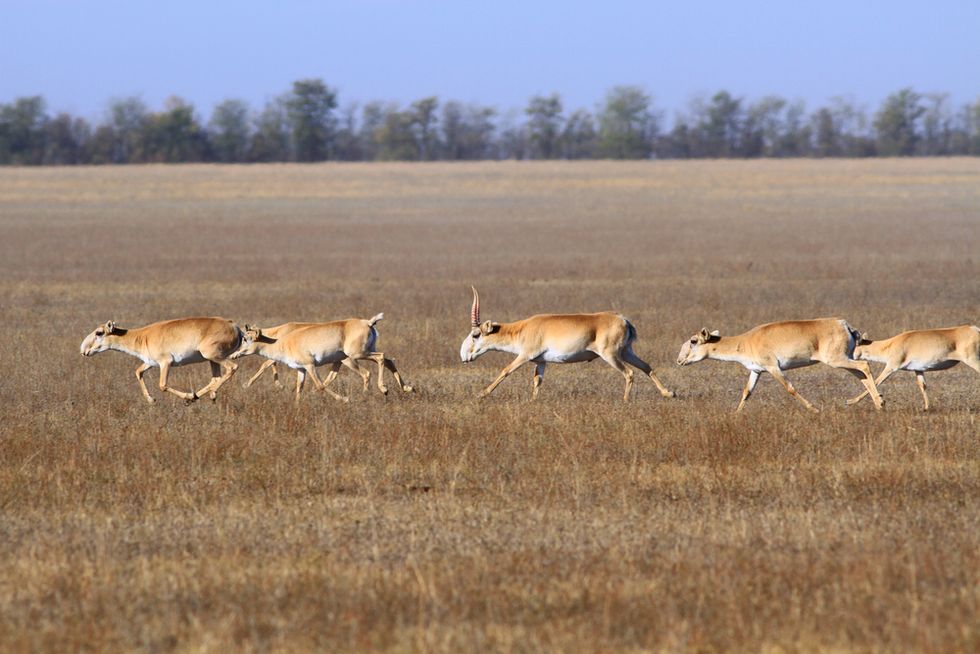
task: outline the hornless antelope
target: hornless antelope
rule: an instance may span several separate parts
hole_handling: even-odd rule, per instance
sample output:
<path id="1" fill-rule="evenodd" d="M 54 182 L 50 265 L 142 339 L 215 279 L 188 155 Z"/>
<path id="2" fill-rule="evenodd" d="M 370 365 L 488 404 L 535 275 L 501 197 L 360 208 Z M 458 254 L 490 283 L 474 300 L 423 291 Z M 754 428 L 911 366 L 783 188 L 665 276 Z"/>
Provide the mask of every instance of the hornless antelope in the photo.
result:
<path id="1" fill-rule="evenodd" d="M 570 363 L 590 361 L 600 357 L 624 376 L 626 383 L 623 401 L 628 401 L 633 382 L 633 371 L 626 367 L 625 363 L 632 365 L 650 377 L 664 398 L 675 397 L 674 393 L 666 388 L 655 375 L 650 366 L 632 351 L 632 345 L 637 336 L 634 326 L 622 315 L 612 312 L 588 314 L 545 314 L 510 323 L 480 322 L 480 309 L 479 296 L 474 286 L 471 314 L 472 329 L 461 345 L 460 354 L 463 364 L 471 361 L 490 350 L 513 353 L 517 356 L 480 395 L 485 398 L 508 376 L 522 365 L 529 362 L 534 364 L 532 399 L 536 399 L 547 363 Z"/>
<path id="2" fill-rule="evenodd" d="M 768 372 L 794 397 L 812 412 L 819 412 L 812 404 L 800 395 L 781 371 L 822 363 L 837 368 L 843 368 L 858 378 L 866 387 L 878 409 L 883 405 L 878 393 L 868 363 L 851 358 L 860 336 L 845 320 L 836 317 L 815 320 L 785 321 L 760 325 L 740 335 L 723 337 L 716 331 L 701 330 L 684 343 L 678 356 L 677 364 L 683 366 L 707 359 L 738 362 L 751 372 L 736 411 L 741 411 L 756 384 L 761 373 Z"/>
<path id="3" fill-rule="evenodd" d="M 242 331 L 230 320 L 216 318 L 185 318 L 159 322 L 141 328 L 121 329 L 112 320 L 98 327 L 83 340 L 80 349 L 83 356 L 91 356 L 110 349 L 130 354 L 144 361 L 134 372 L 147 402 L 154 403 L 143 380 L 143 374 L 152 367 L 160 367 L 159 388 L 191 402 L 207 393 L 215 400 L 217 390 L 235 373 L 238 366 L 227 359 L 238 348 L 242 338 Z M 210 362 L 212 377 L 208 384 L 196 392 L 181 391 L 167 385 L 170 367 L 205 362 Z"/>
<path id="4" fill-rule="evenodd" d="M 337 376 L 341 364 L 348 358 L 352 363 L 364 359 L 374 360 L 378 365 L 378 389 L 387 395 L 387 389 L 383 381 L 383 369 L 388 369 L 404 392 L 412 392 L 412 387 L 403 383 L 395 364 L 382 353 L 374 350 L 378 334 L 374 326 L 384 315 L 378 314 L 369 320 L 353 319 L 313 324 L 298 328 L 280 337 L 271 337 L 263 330 L 246 325 L 241 346 L 230 358 L 236 359 L 245 356 L 255 354 L 280 362 L 297 371 L 297 381 L 295 395 L 297 403 L 307 375 L 311 378 L 317 390 L 324 390 L 334 398 L 344 402 L 349 400 L 327 388 Z M 321 382 L 315 368 L 326 363 L 333 363 L 331 371 L 325 381 Z"/>
<path id="5" fill-rule="evenodd" d="M 277 339 L 299 328 L 312 326 L 319 323 L 301 322 L 289 322 L 276 326 L 261 330 L 263 335 L 271 339 Z M 267 359 L 250 379 L 243 384 L 244 389 L 250 387 L 267 369 L 271 368 L 275 385 L 279 388 L 283 386 L 279 379 L 277 360 L 273 359 Z M 362 377 L 363 390 L 367 391 L 369 383 L 370 372 L 362 369 L 354 360 L 346 358 L 341 362 Z"/>
<path id="6" fill-rule="evenodd" d="M 899 370 L 908 370 L 914 372 L 924 401 L 924 410 L 930 409 L 924 378 L 924 371 L 947 370 L 961 362 L 980 373 L 980 327 L 967 325 L 957 327 L 938 329 L 907 331 L 887 339 L 876 341 L 867 340 L 866 335 L 855 349 L 854 356 L 858 359 L 886 364 L 875 382 L 878 386 L 893 373 Z M 861 400 L 868 392 L 864 392 L 846 403 L 853 404 Z"/>

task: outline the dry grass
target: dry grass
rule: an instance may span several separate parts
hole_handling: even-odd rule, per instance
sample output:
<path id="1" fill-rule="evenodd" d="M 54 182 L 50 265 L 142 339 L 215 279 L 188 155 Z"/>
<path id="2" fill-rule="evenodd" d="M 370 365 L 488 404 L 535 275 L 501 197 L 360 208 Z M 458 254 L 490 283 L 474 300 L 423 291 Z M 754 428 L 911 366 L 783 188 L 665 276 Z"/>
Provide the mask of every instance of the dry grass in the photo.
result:
<path id="1" fill-rule="evenodd" d="M 361 165 L 0 170 L 0 407 L 0 648 L 7 650 L 420 650 L 977 651 L 980 647 L 980 377 L 959 368 L 930 377 L 934 410 L 923 414 L 911 374 L 895 375 L 884 387 L 886 411 L 842 404 L 862 387 L 844 372 L 813 368 L 789 373 L 799 389 L 824 411 L 811 417 L 770 379 L 763 379 L 742 416 L 731 415 L 747 374 L 732 364 L 672 365 L 683 339 L 703 326 L 730 334 L 768 320 L 838 315 L 878 337 L 909 328 L 980 322 L 980 160 Z M 419 394 L 363 395 L 348 373 L 337 384 L 353 393 L 350 406 L 309 394 L 298 409 L 266 379 L 245 392 L 240 385 L 259 363 L 248 359 L 216 403 L 143 402 L 133 375 L 137 360 L 114 352 L 84 361 L 77 350 L 83 336 L 107 318 L 129 327 L 180 315 L 218 315 L 259 324 L 372 315 L 384 310 L 380 342 Z M 535 312 L 616 309 L 633 318 L 641 337 L 637 350 L 680 397 L 663 401 L 648 380 L 638 379 L 633 403 L 621 404 L 621 376 L 599 363 L 550 367 L 538 402 L 530 403 L 530 369 L 506 381 L 489 401 L 474 398 L 510 357 L 492 354 L 464 368 L 456 354 L 467 327 L 470 282 L 482 289 L 485 318 L 509 321 Z M 206 366 L 174 370 L 179 385 L 205 380 Z"/>

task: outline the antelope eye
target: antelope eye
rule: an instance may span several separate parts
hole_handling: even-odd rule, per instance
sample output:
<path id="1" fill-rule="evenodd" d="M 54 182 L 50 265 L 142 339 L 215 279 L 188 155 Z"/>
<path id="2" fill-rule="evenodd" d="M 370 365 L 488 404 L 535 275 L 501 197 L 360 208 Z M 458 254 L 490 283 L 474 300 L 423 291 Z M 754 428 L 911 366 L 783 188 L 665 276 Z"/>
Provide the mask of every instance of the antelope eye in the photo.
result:
<path id="1" fill-rule="evenodd" d="M 696 338 L 692 338 L 690 342 L 692 344 L 697 344 L 697 340 Z"/>
<path id="2" fill-rule="evenodd" d="M 98 336 L 103 336 L 104 334 L 103 330 L 100 329 L 95 331 L 95 335 Z"/>

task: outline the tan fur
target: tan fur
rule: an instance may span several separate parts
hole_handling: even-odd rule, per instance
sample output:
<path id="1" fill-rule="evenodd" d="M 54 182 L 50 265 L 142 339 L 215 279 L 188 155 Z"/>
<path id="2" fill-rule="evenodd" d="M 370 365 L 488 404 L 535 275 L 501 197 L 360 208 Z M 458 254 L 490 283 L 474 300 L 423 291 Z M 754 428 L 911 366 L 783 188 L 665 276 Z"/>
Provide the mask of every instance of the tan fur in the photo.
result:
<path id="1" fill-rule="evenodd" d="M 855 351 L 855 358 L 884 363 L 884 367 L 876 380 L 878 386 L 897 370 L 908 370 L 915 373 L 917 384 L 923 398 L 925 411 L 929 409 L 929 404 L 924 377 L 926 371 L 948 369 L 962 362 L 980 374 L 980 327 L 968 325 L 949 328 L 907 331 L 887 339 L 862 343 Z M 847 402 L 853 404 L 861 400 L 868 393 L 863 393 Z"/>
<path id="2" fill-rule="evenodd" d="M 313 326 L 319 323 L 305 322 L 288 322 L 277 326 L 264 329 L 261 332 L 271 339 L 278 339 L 299 328 Z M 243 384 L 243 388 L 249 388 L 267 370 L 271 368 L 273 377 L 273 381 L 277 388 L 282 388 L 283 384 L 279 380 L 278 361 L 270 358 L 263 362 L 256 373 L 247 381 Z M 341 363 L 355 372 L 361 377 L 364 391 L 368 390 L 370 373 L 360 368 L 356 361 L 346 358 Z"/>
<path id="3" fill-rule="evenodd" d="M 623 375 L 626 382 L 624 401 L 628 401 L 633 382 L 633 372 L 625 364 L 630 364 L 648 375 L 664 397 L 674 397 L 674 393 L 666 388 L 655 375 L 650 366 L 631 351 L 636 335 L 635 330 L 626 318 L 614 311 L 588 314 L 545 314 L 510 323 L 497 323 L 490 321 L 475 325 L 461 347 L 461 357 L 464 362 L 471 361 L 485 352 L 493 350 L 513 353 L 517 356 L 482 393 L 481 397 L 487 396 L 508 376 L 522 365 L 529 362 L 534 364 L 532 399 L 537 397 L 546 364 L 550 362 L 581 362 L 601 358 Z M 479 296 L 474 288 L 474 301 L 471 313 L 473 322 L 479 320 Z M 568 361 L 555 361 L 554 357 L 568 357 Z"/>
<path id="4" fill-rule="evenodd" d="M 337 376 L 340 366 L 346 362 L 356 369 L 356 360 L 370 359 L 378 364 L 378 389 L 386 395 L 387 390 L 383 380 L 383 369 L 388 369 L 404 392 L 412 392 L 412 387 L 404 384 L 394 363 L 381 352 L 375 351 L 371 346 L 376 334 L 373 325 L 384 316 L 379 314 L 370 320 L 352 319 L 321 323 L 313 323 L 297 327 L 284 334 L 271 334 L 268 330 L 246 327 L 243 344 L 232 358 L 256 354 L 271 360 L 283 363 L 297 371 L 297 382 L 295 395 L 297 403 L 307 375 L 311 378 L 316 389 L 325 391 L 336 399 L 346 402 L 348 398 L 342 397 L 327 388 Z M 325 381 L 320 380 L 316 370 L 317 366 L 330 362 L 333 366 Z"/>
<path id="5" fill-rule="evenodd" d="M 822 319 L 776 322 L 761 325 L 737 336 L 723 337 L 704 328 L 684 343 L 678 357 L 678 365 L 685 365 L 706 359 L 736 361 L 751 371 L 749 380 L 744 389 L 736 412 L 741 411 L 762 372 L 768 372 L 781 383 L 786 390 L 809 410 L 816 412 L 816 408 L 798 393 L 781 371 L 821 363 L 846 370 L 860 379 L 872 397 L 878 409 L 882 405 L 867 362 L 853 360 L 851 356 L 858 339 L 857 332 L 839 317 Z"/>
<path id="6" fill-rule="evenodd" d="M 125 352 L 144 360 L 135 373 L 144 397 L 151 403 L 155 400 L 149 394 L 142 376 L 151 367 L 160 367 L 160 389 L 187 400 L 195 400 L 206 393 L 214 400 L 217 391 L 234 373 L 238 366 L 227 359 L 240 344 L 241 332 L 233 322 L 222 318 L 187 318 L 164 321 L 129 330 L 118 328 L 111 320 L 97 328 L 82 341 L 81 353 L 87 357 L 109 349 Z M 212 374 L 211 382 L 196 392 L 180 391 L 167 385 L 170 367 L 205 361 L 210 363 Z"/>

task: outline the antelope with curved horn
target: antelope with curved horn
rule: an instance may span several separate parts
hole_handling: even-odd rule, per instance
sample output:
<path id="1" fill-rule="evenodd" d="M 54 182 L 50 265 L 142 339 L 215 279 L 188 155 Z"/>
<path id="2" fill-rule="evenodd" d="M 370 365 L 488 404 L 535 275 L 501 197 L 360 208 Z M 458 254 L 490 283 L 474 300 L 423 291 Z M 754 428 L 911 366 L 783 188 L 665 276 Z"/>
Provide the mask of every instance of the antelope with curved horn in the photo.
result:
<path id="1" fill-rule="evenodd" d="M 533 363 L 532 399 L 536 399 L 547 363 L 571 363 L 589 361 L 601 358 L 625 377 L 624 401 L 628 401 L 633 383 L 633 371 L 624 364 L 628 364 L 640 370 L 652 380 L 663 397 L 670 398 L 676 396 L 660 382 L 649 365 L 637 356 L 631 348 L 637 336 L 634 326 L 622 315 L 612 312 L 588 314 L 545 314 L 510 323 L 480 322 L 480 298 L 474 286 L 473 291 L 473 302 L 471 310 L 471 330 L 461 345 L 460 356 L 463 363 L 471 362 L 484 353 L 492 350 L 512 353 L 517 356 L 480 395 L 485 398 L 508 376 L 525 363 Z"/>
<path id="2" fill-rule="evenodd" d="M 191 402 L 208 393 L 213 401 L 218 390 L 234 373 L 238 366 L 227 359 L 238 348 L 242 338 L 242 332 L 233 322 L 222 318 L 208 318 L 187 318 L 164 321 L 139 328 L 122 329 L 111 320 L 99 326 L 83 340 L 80 349 L 83 356 L 91 356 L 107 350 L 116 350 L 135 356 L 143 361 L 135 373 L 143 394 L 148 402 L 154 403 L 143 380 L 144 373 L 152 367 L 160 368 L 159 389 Z M 168 385 L 169 368 L 206 361 L 210 363 L 212 378 L 208 384 L 196 392 L 181 391 Z"/>
<path id="3" fill-rule="evenodd" d="M 980 326 L 964 325 L 957 327 L 937 329 L 907 331 L 887 339 L 872 341 L 863 334 L 861 343 L 855 348 L 854 356 L 859 360 L 881 362 L 885 365 L 875 382 L 878 386 L 897 370 L 907 370 L 915 373 L 918 386 L 924 400 L 924 410 L 930 409 L 923 372 L 949 369 L 961 362 L 980 374 Z M 868 392 L 864 392 L 846 403 L 851 404 L 859 402 Z"/>
<path id="4" fill-rule="evenodd" d="M 327 388 L 336 377 L 344 360 L 372 360 L 378 364 L 378 388 L 384 394 L 388 394 L 383 379 L 383 372 L 386 367 L 404 392 L 412 392 L 412 387 L 404 383 L 393 361 L 374 349 L 377 338 L 376 324 L 385 314 L 378 314 L 369 320 L 351 319 L 322 323 L 315 323 L 296 329 L 278 337 L 270 337 L 264 330 L 246 325 L 241 346 L 230 358 L 234 359 L 254 354 L 282 363 L 297 371 L 295 398 L 298 403 L 306 377 L 310 377 L 316 389 L 325 391 L 337 400 L 347 403 L 348 399 Z M 328 363 L 333 367 L 325 381 L 320 380 L 315 368 Z"/>
<path id="5" fill-rule="evenodd" d="M 315 325 L 319 323 L 303 322 L 288 322 L 277 326 L 261 330 L 263 335 L 271 339 L 278 339 L 297 329 Z M 279 380 L 277 360 L 269 358 L 265 360 L 254 375 L 242 385 L 247 389 L 267 370 L 271 368 L 274 384 L 280 389 L 284 386 Z M 367 391 L 369 384 L 370 372 L 361 368 L 355 361 L 345 358 L 340 362 L 355 372 L 362 378 L 363 390 Z"/>
<path id="6" fill-rule="evenodd" d="M 853 360 L 852 355 L 861 335 L 844 320 L 837 318 L 777 322 L 760 325 L 740 335 L 722 337 L 717 330 L 710 332 L 703 328 L 682 345 L 677 362 L 681 367 L 707 359 L 738 362 L 749 370 L 750 375 L 735 413 L 741 411 L 752 392 L 761 373 L 768 372 L 795 398 L 813 413 L 819 411 L 800 394 L 785 377 L 782 371 L 821 363 L 846 370 L 862 381 L 878 409 L 883 405 L 867 362 Z"/>

